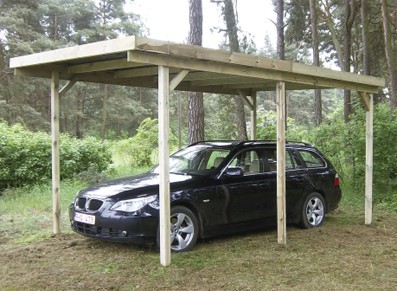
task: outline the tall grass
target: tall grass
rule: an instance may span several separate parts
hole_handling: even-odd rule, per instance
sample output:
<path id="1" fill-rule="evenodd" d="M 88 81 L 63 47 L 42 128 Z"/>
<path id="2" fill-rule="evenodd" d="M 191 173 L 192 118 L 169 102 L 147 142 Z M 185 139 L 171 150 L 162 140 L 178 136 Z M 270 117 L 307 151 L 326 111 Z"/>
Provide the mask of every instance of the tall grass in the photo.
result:
<path id="1" fill-rule="evenodd" d="M 27 186 L 20 188 L 10 189 L 6 190 L 0 198 L 0 207 L 1 218 L 0 230 L 4 238 L 13 239 L 17 241 L 29 241 L 47 237 L 52 234 L 52 223 L 53 215 L 51 182 L 49 181 L 39 185 Z M 79 180 L 69 180 L 61 183 L 61 213 L 62 231 L 69 231 L 68 224 L 68 206 L 72 201 L 78 189 L 85 187 L 85 183 Z"/>
<path id="2" fill-rule="evenodd" d="M 53 231 L 53 220 L 52 191 L 51 180 L 41 184 L 30 186 L 26 186 L 19 188 L 6 189 L 0 197 L 0 237 L 5 239 L 23 243 L 46 238 L 52 235 Z M 79 179 L 63 180 L 60 187 L 61 199 L 61 232 L 65 233 L 70 232 L 68 209 L 78 191 L 88 186 L 87 182 Z M 113 179 L 141 173 L 148 170 L 149 167 L 133 168 L 126 165 L 114 168 L 107 173 L 107 179 Z"/>

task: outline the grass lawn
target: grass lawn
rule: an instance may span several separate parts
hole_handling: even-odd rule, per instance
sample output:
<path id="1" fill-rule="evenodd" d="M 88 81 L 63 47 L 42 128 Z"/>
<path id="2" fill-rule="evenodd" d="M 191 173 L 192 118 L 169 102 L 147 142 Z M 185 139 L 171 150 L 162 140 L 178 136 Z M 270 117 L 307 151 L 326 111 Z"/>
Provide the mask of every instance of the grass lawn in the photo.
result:
<path id="1" fill-rule="evenodd" d="M 76 191 L 85 185 L 75 182 L 68 182 L 62 184 L 62 235 L 52 237 L 52 211 L 50 186 L 40 186 L 9 195 L 5 194 L 0 199 L 0 290 L 173 290 L 377 290 L 397 290 L 397 211 L 374 208 L 374 224 L 364 226 L 364 207 L 351 205 L 343 202 L 338 210 L 328 216 L 322 227 L 310 230 L 304 230 L 289 226 L 287 230 L 287 245 L 277 244 L 277 234 L 275 228 L 260 232 L 201 240 L 191 252 L 172 255 L 172 264 L 168 267 L 161 267 L 159 254 L 153 247 L 127 245 L 104 242 L 86 238 L 72 232 L 68 226 L 67 207 Z"/>

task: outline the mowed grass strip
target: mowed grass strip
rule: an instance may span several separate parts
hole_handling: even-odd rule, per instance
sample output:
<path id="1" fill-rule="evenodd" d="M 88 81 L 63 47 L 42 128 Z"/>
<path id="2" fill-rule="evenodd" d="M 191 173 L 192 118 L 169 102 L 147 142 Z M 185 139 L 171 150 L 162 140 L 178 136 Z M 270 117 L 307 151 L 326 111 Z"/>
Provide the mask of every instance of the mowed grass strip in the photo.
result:
<path id="1" fill-rule="evenodd" d="M 182 288 L 192 290 L 334 290 L 397 290 L 397 232 L 396 228 L 397 212 L 374 209 L 374 222 L 371 226 L 364 225 L 363 209 L 341 205 L 340 209 L 328 216 L 324 226 L 315 229 L 304 230 L 290 226 L 287 230 L 287 245 L 277 244 L 277 233 L 275 229 L 252 233 L 201 240 L 191 252 L 172 255 L 172 264 L 166 268 L 160 265 L 159 253 L 151 246 L 135 246 L 105 242 L 84 238 L 65 229 L 61 236 L 51 237 L 51 218 L 39 226 L 48 233 L 37 239 L 28 239 L 36 229 L 17 232 L 18 240 L 10 238 L 2 241 L 0 245 L 0 286 L 5 290 L 156 290 L 160 289 L 171 290 Z M 2 237 L 7 233 L 6 224 L 2 228 Z"/>

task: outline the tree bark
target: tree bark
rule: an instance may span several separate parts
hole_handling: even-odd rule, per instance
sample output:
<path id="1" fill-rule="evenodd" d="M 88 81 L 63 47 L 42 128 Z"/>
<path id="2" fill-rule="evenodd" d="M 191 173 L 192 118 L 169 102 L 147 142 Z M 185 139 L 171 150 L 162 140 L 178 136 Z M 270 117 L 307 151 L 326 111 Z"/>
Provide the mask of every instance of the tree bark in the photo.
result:
<path id="1" fill-rule="evenodd" d="M 330 32 L 333 44 L 337 53 L 337 57 L 339 66 L 343 72 L 345 66 L 344 61 L 345 57 L 342 48 L 342 46 L 338 39 L 337 34 L 334 23 L 333 22 L 331 13 L 328 1 L 327 1 L 322 0 L 321 3 L 324 9 L 323 13 L 322 13 L 324 20 L 325 18 L 326 25 Z"/>
<path id="2" fill-rule="evenodd" d="M 230 49 L 233 52 L 240 52 L 240 50 L 237 31 L 237 26 L 235 14 L 233 5 L 232 0 L 226 0 L 224 1 L 225 7 L 225 15 L 224 15 L 227 28 L 227 31 Z"/>
<path id="3" fill-rule="evenodd" d="M 277 16 L 276 31 L 277 29 L 277 54 L 279 59 L 281 60 L 285 60 L 285 51 L 284 30 L 284 0 L 277 0 L 275 8 Z"/>
<path id="4" fill-rule="evenodd" d="M 101 133 L 101 137 L 104 138 L 106 137 L 108 113 L 108 89 L 109 85 L 108 84 L 104 84 L 103 91 L 104 95 L 103 96 L 103 101 L 102 116 Z"/>
<path id="5" fill-rule="evenodd" d="M 393 109 L 397 107 L 397 75 L 396 60 L 394 55 L 392 42 L 391 37 L 391 33 L 389 15 L 387 4 L 387 0 L 381 0 L 382 15 L 383 19 L 383 24 L 385 44 L 385 50 L 387 62 L 390 81 L 390 105 Z"/>
<path id="6" fill-rule="evenodd" d="M 204 110 L 203 93 L 195 92 L 189 92 L 188 97 L 188 143 L 191 144 L 200 141 L 204 140 Z M 202 8 L 202 0 L 189 0 L 189 20 L 190 28 L 188 40 L 189 44 L 197 45 L 202 46 L 202 25 L 203 21 Z"/>
<path id="7" fill-rule="evenodd" d="M 351 32 L 352 28 L 355 18 L 355 0 L 345 0 L 345 25 L 344 48 L 345 49 L 344 56 L 344 66 L 343 71 L 350 72 L 351 58 Z M 352 111 L 351 100 L 351 90 L 344 90 L 344 119 L 347 123 L 350 119 L 350 115 Z"/>
<path id="8" fill-rule="evenodd" d="M 320 66 L 319 47 L 317 28 L 317 21 L 318 23 L 317 15 L 317 11 L 316 0 L 310 0 L 310 4 L 311 24 L 312 39 L 313 55 L 313 64 L 316 66 Z M 322 109 L 321 90 L 319 89 L 315 89 L 314 93 L 315 97 L 315 126 L 319 126 L 321 124 L 322 120 Z"/>
<path id="9" fill-rule="evenodd" d="M 233 52 L 240 52 L 237 30 L 237 26 L 235 14 L 232 0 L 225 0 L 224 2 L 225 8 L 224 12 L 225 12 L 224 16 L 227 28 L 227 32 L 229 41 L 230 50 Z M 246 126 L 244 104 L 244 102 L 240 96 L 234 96 L 235 112 L 235 119 L 237 130 L 237 138 L 240 140 L 247 140 L 248 138 Z"/>
<path id="10" fill-rule="evenodd" d="M 82 128 L 83 107 L 82 94 L 81 90 L 77 90 L 76 96 L 77 114 L 74 116 L 76 116 L 75 127 L 75 134 L 77 138 L 81 138 L 83 137 Z"/>
<path id="11" fill-rule="evenodd" d="M 368 19 L 368 5 L 367 0 L 361 0 L 361 14 L 362 34 L 363 54 L 363 73 L 366 75 L 370 75 L 371 70 L 370 69 L 370 62 L 369 45 L 368 38 L 369 40 L 368 34 L 369 36 Z"/>

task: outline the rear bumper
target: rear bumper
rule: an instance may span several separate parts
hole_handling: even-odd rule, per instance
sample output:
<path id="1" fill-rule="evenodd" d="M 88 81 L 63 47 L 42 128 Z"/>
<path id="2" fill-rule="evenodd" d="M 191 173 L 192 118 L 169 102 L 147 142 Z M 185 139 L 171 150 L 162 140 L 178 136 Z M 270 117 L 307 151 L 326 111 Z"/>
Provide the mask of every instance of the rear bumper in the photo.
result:
<path id="1" fill-rule="evenodd" d="M 339 204 L 341 200 L 342 194 L 340 187 L 338 187 L 333 194 L 333 198 L 328 201 L 327 202 L 327 211 L 328 213 L 333 211 L 333 210 L 337 209 Z"/>

